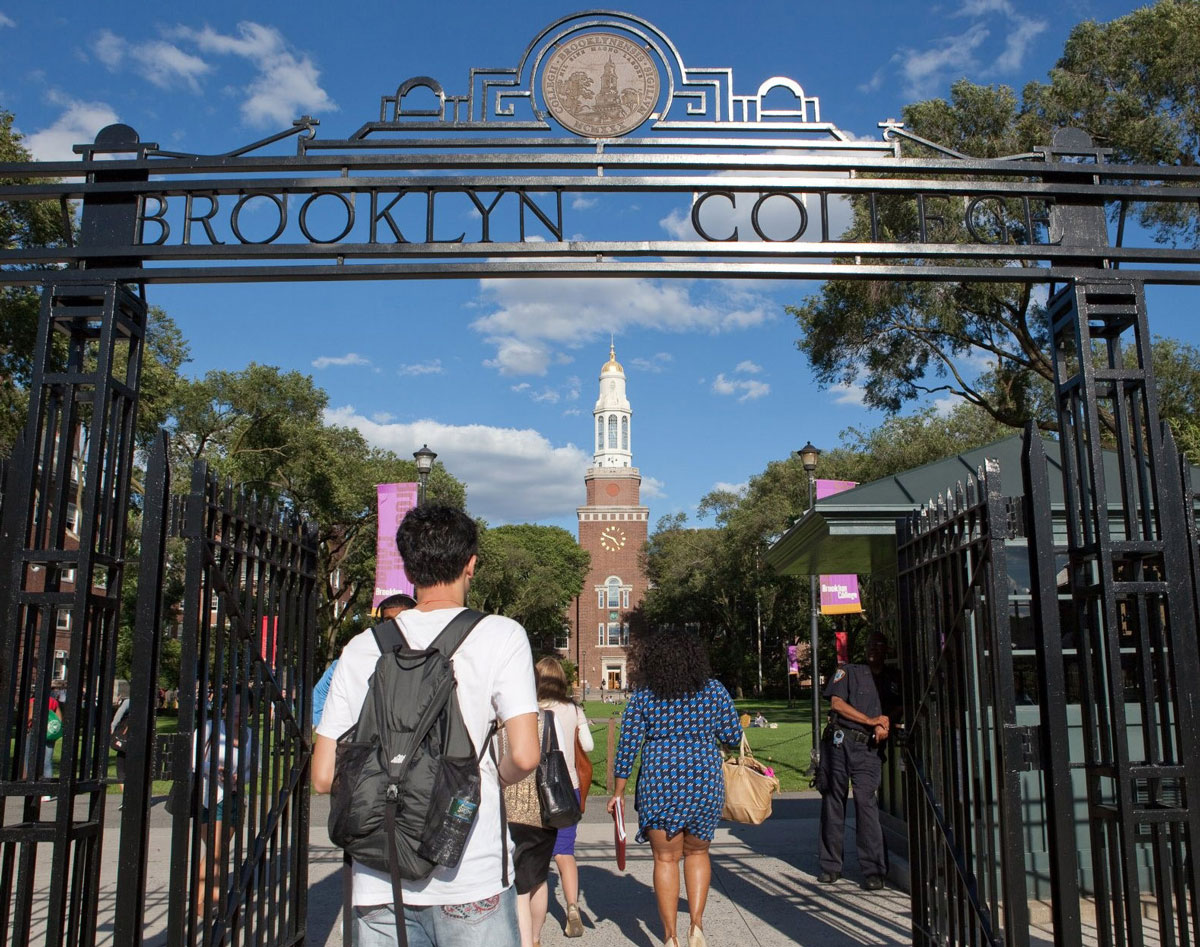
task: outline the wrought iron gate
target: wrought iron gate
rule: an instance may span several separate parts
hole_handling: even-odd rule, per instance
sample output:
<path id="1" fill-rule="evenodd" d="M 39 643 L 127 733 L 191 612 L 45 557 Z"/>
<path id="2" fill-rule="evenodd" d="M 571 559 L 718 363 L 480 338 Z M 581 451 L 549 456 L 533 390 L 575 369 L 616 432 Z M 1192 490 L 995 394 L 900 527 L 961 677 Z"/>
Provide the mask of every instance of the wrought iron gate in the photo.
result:
<path id="1" fill-rule="evenodd" d="M 179 729 L 170 747 L 174 774 L 168 945 L 172 947 L 250 944 L 280 947 L 304 942 L 307 887 L 312 666 L 314 658 L 316 530 L 279 504 L 263 501 L 210 474 L 203 461 L 197 461 L 181 525 L 187 548 L 181 662 Z"/>
<path id="2" fill-rule="evenodd" d="M 899 540 L 901 633 L 909 734 L 905 744 L 914 931 L 916 943 L 1030 944 L 1030 901 L 1050 901 L 1042 926 L 1052 928 L 1055 944 L 1195 944 L 1199 928 L 1191 856 L 1200 808 L 1188 786 L 1200 785 L 1190 708 L 1200 697 L 1196 643 L 1187 623 L 1171 623 L 1174 609 L 1195 610 L 1200 547 L 1193 510 L 1198 497 L 1168 435 L 1163 438 L 1158 498 L 1176 491 L 1187 498 L 1187 551 L 1174 561 L 1180 589 L 1169 592 L 1164 574 L 1163 506 L 1149 503 L 1150 523 L 1131 514 L 1132 500 L 1106 504 L 1080 482 L 1117 474 L 1123 484 L 1147 478 L 1152 468 L 1139 458 L 1124 472 L 1120 450 L 1081 461 L 1067 438 L 1062 445 L 1067 501 L 1053 514 L 1047 461 L 1041 438 L 1030 430 L 1023 455 L 1021 499 L 1003 498 L 994 462 L 975 479 L 903 523 Z M 1019 571 L 1006 562 L 1013 541 L 1026 544 L 1036 684 L 1020 688 L 1014 672 L 1011 591 Z M 1046 868 L 1040 892 L 1029 848 L 1031 839 L 1045 846 Z M 1114 546 L 1111 582 L 1095 561 L 1104 545 Z M 1086 524 L 1089 541 L 1070 535 Z M 1032 706 L 1018 713 L 1017 693 Z M 1131 533 L 1134 526 L 1145 531 L 1141 544 Z M 1090 525 L 1101 518 L 1104 539 Z"/>

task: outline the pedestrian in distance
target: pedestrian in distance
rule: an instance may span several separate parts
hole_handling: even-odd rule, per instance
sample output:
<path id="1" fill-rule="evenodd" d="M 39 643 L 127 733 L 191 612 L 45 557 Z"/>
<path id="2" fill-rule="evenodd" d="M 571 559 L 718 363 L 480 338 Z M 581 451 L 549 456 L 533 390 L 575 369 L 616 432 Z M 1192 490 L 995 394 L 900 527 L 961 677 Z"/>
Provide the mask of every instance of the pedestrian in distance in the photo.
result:
<path id="1" fill-rule="evenodd" d="M 557 658 L 548 656 L 539 660 L 535 666 L 539 707 L 553 712 L 559 747 L 562 748 L 577 798 L 581 798 L 581 787 L 575 761 L 576 737 L 585 754 L 594 750 L 594 742 L 586 715 L 581 708 L 570 699 L 566 675 L 562 664 Z M 566 904 L 565 937 L 582 937 L 583 925 L 578 905 L 579 895 L 579 874 L 575 856 L 577 825 L 558 829 L 552 853 Z M 532 906 L 535 943 L 539 942 L 541 929 L 537 922 L 539 914 L 544 922 L 547 904 L 544 899 L 539 906 L 536 894 Z"/>
<path id="2" fill-rule="evenodd" d="M 641 751 L 641 766 L 634 795 L 639 826 L 637 842 L 649 841 L 654 857 L 653 882 L 666 947 L 679 947 L 676 934 L 679 893 L 679 864 L 682 859 L 690 923 L 688 947 L 706 947 L 703 918 L 711 877 L 709 849 L 725 801 L 719 744 L 739 745 L 743 732 L 732 700 L 724 686 L 712 678 L 707 650 L 699 635 L 676 627 L 637 632 L 632 638 L 630 649 L 632 695 L 623 713 L 620 739 L 614 761 L 614 793 L 606 806 L 611 814 L 622 797 L 637 754 Z"/>
<path id="3" fill-rule="evenodd" d="M 527 634 L 515 620 L 490 614 L 481 619 L 452 654 L 458 709 L 476 752 L 484 749 L 496 719 L 503 720 L 507 746 L 497 763 L 484 751 L 478 766 L 480 791 L 478 808 L 458 862 L 453 868 L 439 867 L 418 881 L 402 881 L 403 931 L 411 947 L 516 947 L 519 942 L 515 892 L 506 880 L 513 850 L 501 826 L 500 787 L 519 782 L 536 768 L 540 756 L 534 676 Z M 422 504 L 406 514 L 397 532 L 397 545 L 419 604 L 394 618 L 409 649 L 427 649 L 464 607 L 477 562 L 477 525 L 466 513 L 440 504 Z M 312 783 L 317 792 L 330 792 L 334 779 L 338 739 L 356 728 L 381 651 L 370 629 L 352 638 L 342 651 L 316 735 L 312 767 Z M 354 861 L 352 875 L 353 927 L 356 947 L 394 947 L 399 941 L 391 875 Z"/>
<path id="4" fill-rule="evenodd" d="M 537 783 L 537 776 L 535 771 L 519 782 L 505 787 L 504 796 L 509 833 L 514 844 L 514 864 L 518 927 L 521 947 L 539 947 L 548 907 L 548 873 L 558 832 L 555 828 L 546 826 Z M 542 710 L 538 715 L 537 730 L 540 749 L 544 731 L 550 717 Z"/>
<path id="5" fill-rule="evenodd" d="M 872 632 L 867 643 L 867 661 L 863 664 L 846 664 L 837 669 L 823 693 L 830 702 L 829 722 L 822 735 L 821 752 L 816 785 L 822 796 L 819 853 L 819 883 L 834 884 L 841 878 L 845 827 L 845 811 L 849 785 L 853 784 L 856 816 L 856 840 L 859 863 L 865 876 L 864 889 L 882 890 L 887 870 L 887 854 L 879 818 L 878 801 L 886 743 L 902 709 L 898 674 L 886 666 L 887 640 L 880 632 Z"/>
<path id="6" fill-rule="evenodd" d="M 313 710 L 313 728 L 319 724 L 328 694 L 330 682 L 338 663 L 336 658 L 325 671 L 314 687 L 312 704 Z M 381 601 L 378 607 L 378 613 L 380 620 L 386 621 L 394 618 L 401 612 L 416 606 L 415 598 L 405 593 L 398 593 L 388 597 Z"/>

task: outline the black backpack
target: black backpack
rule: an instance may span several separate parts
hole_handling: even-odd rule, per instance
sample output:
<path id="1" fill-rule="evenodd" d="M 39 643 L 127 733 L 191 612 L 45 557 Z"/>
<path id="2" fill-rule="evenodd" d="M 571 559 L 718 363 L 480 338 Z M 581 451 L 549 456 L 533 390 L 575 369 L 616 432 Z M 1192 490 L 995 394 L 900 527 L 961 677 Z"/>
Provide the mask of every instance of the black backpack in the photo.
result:
<path id="1" fill-rule="evenodd" d="M 392 880 L 399 944 L 405 945 L 401 880 L 421 880 L 439 866 L 457 866 L 480 802 L 479 761 L 490 748 L 494 759 L 494 723 L 478 756 L 458 707 L 457 686 L 450 659 L 484 614 L 467 608 L 454 617 L 426 650 L 410 649 L 396 621 L 386 621 L 372 630 L 381 651 L 357 724 L 338 739 L 329 818 L 329 836 L 350 858 L 376 870 L 388 872 Z M 501 833 L 504 885 L 508 887 L 507 833 L 501 794 Z"/>

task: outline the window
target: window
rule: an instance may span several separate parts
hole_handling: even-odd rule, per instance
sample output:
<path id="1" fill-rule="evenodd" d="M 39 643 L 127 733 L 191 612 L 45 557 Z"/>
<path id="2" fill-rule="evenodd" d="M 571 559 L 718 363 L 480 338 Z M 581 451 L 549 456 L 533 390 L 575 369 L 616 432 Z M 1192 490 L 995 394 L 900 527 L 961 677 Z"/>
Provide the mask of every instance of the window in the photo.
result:
<path id="1" fill-rule="evenodd" d="M 598 635 L 597 644 L 603 647 L 606 643 L 606 626 L 602 621 L 598 626 Z"/>
<path id="2" fill-rule="evenodd" d="M 617 420 L 616 415 L 610 415 L 608 421 L 608 445 L 609 449 L 617 449 Z"/>
<path id="3" fill-rule="evenodd" d="M 70 533 L 78 534 L 80 525 L 79 520 L 79 512 L 76 504 L 68 502 L 66 509 L 66 528 Z"/>
<path id="4" fill-rule="evenodd" d="M 53 676 L 58 679 L 63 680 L 67 677 L 68 671 L 68 656 L 66 651 L 56 650 L 54 654 L 53 669 Z"/>
<path id="5" fill-rule="evenodd" d="M 605 603 L 606 593 L 604 587 L 597 590 L 598 599 L 597 606 L 602 609 L 605 607 Z"/>
<path id="6" fill-rule="evenodd" d="M 611 577 L 607 583 L 607 607 L 612 608 L 620 607 L 621 589 L 621 583 L 620 579 L 616 577 Z"/>
<path id="7" fill-rule="evenodd" d="M 622 417 L 621 422 L 621 447 L 624 451 L 629 449 L 629 417 Z"/>
<path id="8" fill-rule="evenodd" d="M 607 626 L 607 644 L 610 646 L 618 646 L 622 644 L 622 635 L 623 625 L 618 622 L 610 622 Z"/>
<path id="9" fill-rule="evenodd" d="M 626 588 L 622 590 L 621 596 L 623 608 L 629 608 L 630 598 L 630 589 Z"/>
<path id="10" fill-rule="evenodd" d="M 76 567 L 66 567 L 61 570 L 60 575 L 60 582 L 74 584 L 76 579 Z"/>
<path id="11" fill-rule="evenodd" d="M 56 629 L 59 631 L 69 631 L 71 628 L 71 613 L 69 609 L 63 608 L 58 608 L 56 615 Z"/>
<path id="12" fill-rule="evenodd" d="M 569 626 L 564 626 L 559 634 L 555 636 L 553 645 L 556 651 L 566 651 L 569 649 L 570 637 L 570 630 Z"/>
<path id="13" fill-rule="evenodd" d="M 597 417 L 597 451 L 603 450 L 604 446 L 604 421 L 603 417 Z"/>

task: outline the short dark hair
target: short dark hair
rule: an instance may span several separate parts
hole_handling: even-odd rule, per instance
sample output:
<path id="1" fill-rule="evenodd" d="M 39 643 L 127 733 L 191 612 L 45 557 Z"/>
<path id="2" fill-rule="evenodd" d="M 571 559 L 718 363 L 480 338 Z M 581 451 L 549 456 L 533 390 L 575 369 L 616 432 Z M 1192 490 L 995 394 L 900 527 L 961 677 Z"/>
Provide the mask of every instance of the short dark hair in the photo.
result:
<path id="1" fill-rule="evenodd" d="M 646 687 L 654 696 L 664 699 L 677 699 L 697 693 L 704 688 L 711 676 L 711 665 L 706 644 L 699 632 L 687 630 L 678 626 L 663 626 L 656 628 L 641 628 L 632 635 L 628 652 L 631 665 L 631 682 L 634 687 Z"/>
<path id="2" fill-rule="evenodd" d="M 377 610 L 380 614 L 387 609 L 394 608 L 409 609 L 415 607 L 416 601 L 414 597 L 405 593 L 397 593 L 387 597 L 378 604 Z"/>
<path id="3" fill-rule="evenodd" d="M 403 560 L 406 574 L 418 589 L 451 582 L 458 578 L 466 567 L 471 557 L 477 554 L 478 530 L 475 522 L 463 511 L 449 506 L 437 504 L 422 504 L 409 511 L 401 522 L 396 537 L 397 548 Z"/>

